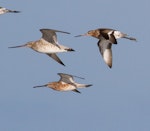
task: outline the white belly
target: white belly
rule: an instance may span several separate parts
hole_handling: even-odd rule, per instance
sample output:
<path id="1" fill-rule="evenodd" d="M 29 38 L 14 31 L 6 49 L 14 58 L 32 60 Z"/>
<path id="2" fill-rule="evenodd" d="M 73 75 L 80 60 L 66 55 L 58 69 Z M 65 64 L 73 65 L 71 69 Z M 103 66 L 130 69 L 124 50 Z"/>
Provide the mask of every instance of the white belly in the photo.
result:
<path id="1" fill-rule="evenodd" d="M 65 91 L 70 91 L 76 89 L 74 86 L 71 85 L 67 87 L 66 86 Z"/>
<path id="2" fill-rule="evenodd" d="M 53 53 L 66 52 L 66 50 L 62 49 L 59 48 L 59 47 L 52 45 L 44 45 L 46 46 L 42 45 L 44 46 L 37 48 L 39 49 L 33 49 L 41 53 Z"/>
<path id="3" fill-rule="evenodd" d="M 42 53 L 57 53 L 62 52 L 66 52 L 68 51 L 64 49 L 68 47 L 66 47 L 61 45 L 57 46 L 48 42 L 44 40 L 39 40 L 37 41 L 33 44 L 31 48 L 36 51 Z"/>

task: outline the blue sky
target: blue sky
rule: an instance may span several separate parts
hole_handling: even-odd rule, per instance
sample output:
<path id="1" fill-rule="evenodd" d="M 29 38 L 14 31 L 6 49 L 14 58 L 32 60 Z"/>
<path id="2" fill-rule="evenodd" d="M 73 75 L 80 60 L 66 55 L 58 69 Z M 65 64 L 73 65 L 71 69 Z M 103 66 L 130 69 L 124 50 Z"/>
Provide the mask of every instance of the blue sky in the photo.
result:
<path id="1" fill-rule="evenodd" d="M 0 16 L 0 34 L 1 38 L 0 59 L 0 78 L 1 82 L 0 93 L 0 130 L 3 131 L 61 131 L 92 131 L 150 131 L 150 86 L 149 81 L 150 77 L 149 66 L 150 68 L 149 51 L 150 46 L 149 41 L 150 18 L 149 17 L 150 8 L 149 7 L 150 3 L 148 0 L 138 1 L 129 1 L 131 0 L 121 1 L 117 0 L 111 1 L 101 1 L 99 0 L 85 1 L 78 0 L 74 1 L 65 0 L 61 1 L 55 0 L 56 1 L 45 0 L 41 1 L 33 0 L 32 1 L 18 0 L 8 1 L 0 0 L 1 6 L 7 8 L 22 11 L 18 14 L 5 14 Z M 38 40 L 41 36 L 39 29 L 48 28 L 70 32 L 70 35 L 58 33 L 58 39 L 59 43 L 74 48 L 76 52 L 58 54 L 61 59 L 64 63 L 66 67 L 60 65 L 45 55 L 38 53 L 26 48 L 14 49 L 8 49 L 9 46 L 20 45 L 30 41 Z M 113 45 L 113 66 L 110 70 L 104 62 L 99 52 L 97 45 L 97 39 L 90 37 L 86 37 L 74 38 L 75 35 L 86 33 L 89 30 L 104 27 L 116 29 L 128 34 L 133 37 L 137 37 L 137 42 L 130 41 L 125 39 L 119 39 L 117 45 Z M 89 84 L 93 84 L 93 86 L 85 89 L 79 89 L 83 93 L 79 94 L 72 92 L 59 92 L 46 88 L 33 89 L 32 86 L 41 85 L 53 81 L 57 81 L 60 77 L 56 74 L 60 72 L 77 75 L 85 78 L 85 80 L 76 79 L 76 81 Z"/>

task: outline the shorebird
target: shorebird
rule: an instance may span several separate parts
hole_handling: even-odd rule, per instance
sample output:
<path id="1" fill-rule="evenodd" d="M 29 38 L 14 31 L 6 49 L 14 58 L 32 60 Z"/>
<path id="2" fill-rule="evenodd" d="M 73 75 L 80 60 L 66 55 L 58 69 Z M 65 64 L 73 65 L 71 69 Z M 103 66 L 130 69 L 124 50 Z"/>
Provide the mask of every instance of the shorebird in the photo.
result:
<path id="1" fill-rule="evenodd" d="M 0 7 L 0 14 L 11 13 L 20 13 L 20 11 L 12 10 L 7 9 L 3 7 Z"/>
<path id="2" fill-rule="evenodd" d="M 81 88 L 93 86 L 90 84 L 81 84 L 77 83 L 74 81 L 74 77 L 80 78 L 81 79 L 85 79 L 77 76 L 61 73 L 58 73 L 59 77 L 60 75 L 60 80 L 56 82 L 50 82 L 47 84 L 39 86 L 35 86 L 32 88 L 43 87 L 47 87 L 57 91 L 75 91 L 73 92 L 82 93 L 76 89 L 78 88 Z"/>
<path id="3" fill-rule="evenodd" d="M 124 38 L 131 40 L 136 41 L 136 39 L 132 37 L 128 37 L 128 35 L 117 30 L 106 28 L 98 28 L 100 29 L 91 30 L 84 34 L 78 35 L 74 37 L 87 36 L 91 36 L 96 38 L 100 40 L 98 42 L 97 44 L 99 48 L 101 54 L 106 64 L 111 68 L 112 66 L 112 52 L 111 48 L 112 44 L 117 44 L 117 40 L 115 39 Z"/>
<path id="4" fill-rule="evenodd" d="M 42 34 L 42 35 L 41 39 L 40 39 L 36 41 L 32 41 L 27 43 L 23 45 L 10 47 L 9 48 L 27 47 L 28 47 L 40 53 L 42 53 L 46 54 L 52 58 L 59 63 L 65 66 L 64 64 L 56 54 L 56 53 L 63 52 L 74 51 L 74 49 L 61 45 L 58 43 L 57 38 L 56 32 L 64 33 L 69 34 L 70 34 L 70 33 L 62 31 L 50 29 L 40 29 L 40 30 Z"/>

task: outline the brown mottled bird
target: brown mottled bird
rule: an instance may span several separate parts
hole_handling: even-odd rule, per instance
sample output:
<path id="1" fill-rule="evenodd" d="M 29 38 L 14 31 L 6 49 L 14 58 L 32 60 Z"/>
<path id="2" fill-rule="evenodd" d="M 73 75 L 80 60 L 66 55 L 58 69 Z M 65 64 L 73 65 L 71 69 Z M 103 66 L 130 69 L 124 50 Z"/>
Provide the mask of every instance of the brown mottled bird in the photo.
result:
<path id="1" fill-rule="evenodd" d="M 52 58 L 59 63 L 65 66 L 64 64 L 56 54 L 57 53 L 61 52 L 65 52 L 74 51 L 73 49 L 59 44 L 57 40 L 57 37 L 56 32 L 64 33 L 69 34 L 70 34 L 70 33 L 62 31 L 50 29 L 40 29 L 40 30 L 42 34 L 42 38 L 36 41 L 32 41 L 27 43 L 23 45 L 10 47 L 9 48 L 27 47 L 28 47 L 40 53 L 42 53 L 46 54 Z"/>
<path id="2" fill-rule="evenodd" d="M 5 7 L 0 7 L 0 16 L 1 14 L 10 13 L 20 13 L 20 11 L 12 10 L 4 8 Z"/>
<path id="3" fill-rule="evenodd" d="M 89 31 L 85 34 L 75 36 L 75 37 L 86 36 L 91 36 L 96 38 L 99 39 L 98 43 L 97 43 L 101 54 L 106 64 L 111 68 L 112 66 L 112 52 L 111 48 L 112 44 L 117 44 L 117 40 L 115 40 L 121 38 L 125 38 L 127 39 L 136 41 L 136 39 L 132 37 L 128 37 L 128 35 L 117 30 L 106 28 L 98 28 L 100 29 L 91 30 Z"/>
<path id="4" fill-rule="evenodd" d="M 74 81 L 74 77 L 80 78 L 81 79 L 85 79 L 77 76 L 61 73 L 59 73 L 57 74 L 61 77 L 59 81 L 55 82 L 51 82 L 47 84 L 39 86 L 35 86 L 32 88 L 42 87 L 46 87 L 54 89 L 52 90 L 63 91 L 73 91 L 79 93 L 80 93 L 77 89 L 77 88 L 81 88 L 93 86 L 90 84 L 81 84 L 77 83 Z"/>

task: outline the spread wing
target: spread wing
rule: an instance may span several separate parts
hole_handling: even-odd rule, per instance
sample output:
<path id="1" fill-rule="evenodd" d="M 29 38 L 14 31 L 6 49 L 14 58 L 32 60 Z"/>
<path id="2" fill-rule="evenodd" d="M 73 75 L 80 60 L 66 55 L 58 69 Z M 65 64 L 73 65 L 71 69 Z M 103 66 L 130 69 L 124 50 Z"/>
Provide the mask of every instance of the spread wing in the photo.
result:
<path id="1" fill-rule="evenodd" d="M 69 34 L 70 34 L 70 33 L 62 31 L 50 29 L 40 29 L 40 30 L 42 34 L 42 38 L 50 43 L 55 45 L 59 47 L 59 44 L 58 44 L 56 32 L 64 33 Z"/>
<path id="2" fill-rule="evenodd" d="M 46 54 L 49 56 L 59 63 L 60 64 L 66 66 L 64 64 L 58 56 L 54 53 L 52 54 Z"/>
<path id="3" fill-rule="evenodd" d="M 75 76 L 71 75 L 62 73 L 58 73 L 59 76 L 61 77 L 59 81 L 62 81 L 66 83 L 71 84 L 75 86 L 77 86 L 75 84 L 74 77 L 80 78 L 81 79 L 85 79 L 77 76 Z"/>
<path id="4" fill-rule="evenodd" d="M 102 39 L 100 40 L 99 40 L 97 44 L 99 48 L 101 54 L 106 64 L 111 68 L 112 66 L 112 49 L 111 51 L 112 42 L 111 44 L 109 40 Z"/>

